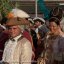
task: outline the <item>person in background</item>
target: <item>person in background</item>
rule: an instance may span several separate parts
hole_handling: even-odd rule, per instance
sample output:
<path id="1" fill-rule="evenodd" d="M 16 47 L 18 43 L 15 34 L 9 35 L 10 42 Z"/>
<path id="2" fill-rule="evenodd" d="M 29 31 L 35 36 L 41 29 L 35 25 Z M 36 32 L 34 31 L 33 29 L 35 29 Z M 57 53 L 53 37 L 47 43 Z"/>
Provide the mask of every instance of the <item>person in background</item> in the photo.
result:
<path id="1" fill-rule="evenodd" d="M 37 27 L 36 30 L 35 30 L 37 34 L 39 34 L 39 36 L 37 35 L 38 36 L 38 40 L 39 38 L 43 39 L 47 32 L 50 30 L 47 28 L 47 26 L 45 25 L 45 20 L 42 18 L 37 17 L 33 19 L 36 27 Z M 39 37 L 39 36 L 41 36 Z M 38 44 L 39 44 L 39 43 Z"/>
<path id="2" fill-rule="evenodd" d="M 36 32 L 38 40 L 38 44 L 37 42 L 38 45 L 36 53 L 37 59 L 39 57 L 41 53 L 44 48 L 44 45 L 43 40 L 46 34 L 49 30 L 45 24 L 45 20 L 42 18 L 37 17 L 33 19 L 36 27 L 35 33 Z"/>
<path id="3" fill-rule="evenodd" d="M 28 19 L 30 23 L 29 27 L 30 29 L 30 33 L 32 37 L 34 47 L 35 47 L 36 50 L 37 46 L 37 35 L 35 31 L 36 28 L 35 28 L 33 19 Z"/>
<path id="4" fill-rule="evenodd" d="M 30 25 L 29 23 L 30 32 L 33 42 L 34 54 L 34 61 L 36 60 L 36 51 L 38 46 L 37 45 L 38 40 L 37 35 L 35 31 L 36 28 L 35 28 L 33 19 L 29 18 L 28 21 L 29 19 Z M 35 63 L 36 63 L 37 62 L 35 62 Z M 34 63 L 34 62 L 33 62 L 33 63 Z"/>

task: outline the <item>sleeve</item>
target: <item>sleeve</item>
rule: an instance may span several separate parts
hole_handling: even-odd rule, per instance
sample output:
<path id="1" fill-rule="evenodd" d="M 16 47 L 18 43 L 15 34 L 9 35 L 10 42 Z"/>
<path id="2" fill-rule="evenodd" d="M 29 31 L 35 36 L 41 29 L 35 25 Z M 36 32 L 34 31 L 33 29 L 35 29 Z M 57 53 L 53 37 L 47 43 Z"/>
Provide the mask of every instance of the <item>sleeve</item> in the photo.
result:
<path id="1" fill-rule="evenodd" d="M 8 43 L 9 42 L 5 42 L 4 49 L 2 57 L 2 61 L 4 61 L 6 55 L 5 54 L 5 48 Z"/>
<path id="2" fill-rule="evenodd" d="M 63 37 L 59 40 L 60 46 L 59 45 L 60 48 L 60 53 L 62 51 L 64 54 L 64 37 Z"/>
<path id="3" fill-rule="evenodd" d="M 31 64 L 32 54 L 32 47 L 30 42 L 28 41 L 26 41 L 22 48 L 21 59 L 21 63 L 19 64 Z"/>

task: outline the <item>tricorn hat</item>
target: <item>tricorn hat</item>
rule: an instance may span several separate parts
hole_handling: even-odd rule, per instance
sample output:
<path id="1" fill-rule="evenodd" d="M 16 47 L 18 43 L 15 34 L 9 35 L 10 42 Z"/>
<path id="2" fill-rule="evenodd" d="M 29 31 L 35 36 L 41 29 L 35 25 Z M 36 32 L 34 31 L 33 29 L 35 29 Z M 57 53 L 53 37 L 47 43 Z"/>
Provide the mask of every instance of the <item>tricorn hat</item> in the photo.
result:
<path id="1" fill-rule="evenodd" d="M 27 19 L 21 18 L 15 17 L 17 18 L 11 18 L 7 20 L 6 25 L 7 26 L 19 25 L 25 25 L 29 24 L 29 21 Z"/>

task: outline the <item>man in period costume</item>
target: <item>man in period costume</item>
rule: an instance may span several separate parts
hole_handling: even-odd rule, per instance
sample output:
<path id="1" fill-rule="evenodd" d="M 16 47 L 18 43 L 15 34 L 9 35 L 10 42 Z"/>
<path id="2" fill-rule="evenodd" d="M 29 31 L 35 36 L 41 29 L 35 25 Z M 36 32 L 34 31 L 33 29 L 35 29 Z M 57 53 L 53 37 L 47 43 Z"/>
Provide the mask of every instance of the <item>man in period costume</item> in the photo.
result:
<path id="1" fill-rule="evenodd" d="M 33 19 L 36 26 L 37 27 L 35 31 L 36 31 L 37 35 L 38 33 L 41 39 L 42 40 L 45 36 L 46 34 L 49 30 L 45 24 L 45 20 L 43 18 L 37 17 Z M 38 38 L 39 40 L 39 37 Z"/>
<path id="2" fill-rule="evenodd" d="M 44 38 L 46 34 L 49 30 L 45 24 L 45 20 L 43 18 L 37 17 L 33 19 L 37 28 L 36 28 L 35 32 L 36 31 L 38 39 L 38 45 L 36 53 L 38 59 L 38 57 L 39 57 L 41 53 L 44 48 L 43 38 Z M 38 53 L 37 54 L 37 52 L 38 52 Z"/>

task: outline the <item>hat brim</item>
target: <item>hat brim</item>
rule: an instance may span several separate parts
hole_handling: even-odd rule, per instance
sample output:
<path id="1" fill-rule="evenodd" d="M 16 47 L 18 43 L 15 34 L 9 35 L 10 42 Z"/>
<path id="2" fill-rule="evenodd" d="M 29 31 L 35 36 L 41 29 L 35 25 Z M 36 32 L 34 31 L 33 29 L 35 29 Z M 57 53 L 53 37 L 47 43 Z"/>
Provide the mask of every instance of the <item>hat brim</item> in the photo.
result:
<path id="1" fill-rule="evenodd" d="M 45 20 L 44 19 L 39 17 L 36 17 L 32 20 L 34 21 L 38 19 L 43 23 L 45 23 Z"/>
<path id="2" fill-rule="evenodd" d="M 6 21 L 6 26 L 10 26 L 17 25 L 28 25 L 29 23 L 29 21 L 25 19 L 21 18 L 10 18 L 12 19 L 8 19 L 7 23 Z"/>

